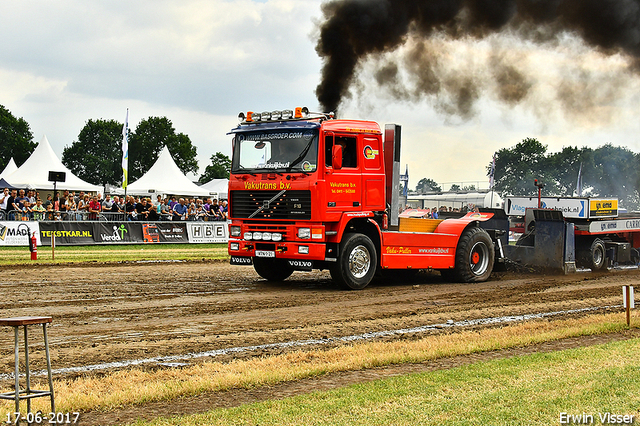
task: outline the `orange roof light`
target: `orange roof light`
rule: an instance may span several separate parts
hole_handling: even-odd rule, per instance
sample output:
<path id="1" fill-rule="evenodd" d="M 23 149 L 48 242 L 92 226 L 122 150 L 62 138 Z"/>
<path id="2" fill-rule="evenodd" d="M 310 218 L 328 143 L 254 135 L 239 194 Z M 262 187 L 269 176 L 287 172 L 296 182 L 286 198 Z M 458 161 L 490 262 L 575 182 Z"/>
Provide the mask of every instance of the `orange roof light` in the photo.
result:
<path id="1" fill-rule="evenodd" d="M 295 109 L 295 113 L 294 118 L 298 119 L 301 118 L 302 118 L 302 108 L 300 107 L 296 107 Z"/>

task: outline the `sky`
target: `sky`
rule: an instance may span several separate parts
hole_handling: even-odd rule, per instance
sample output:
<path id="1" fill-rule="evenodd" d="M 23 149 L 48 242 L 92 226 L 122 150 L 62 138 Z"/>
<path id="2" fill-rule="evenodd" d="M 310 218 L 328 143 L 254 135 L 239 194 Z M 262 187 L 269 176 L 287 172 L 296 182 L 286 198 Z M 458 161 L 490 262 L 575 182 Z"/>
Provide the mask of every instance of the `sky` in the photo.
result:
<path id="1" fill-rule="evenodd" d="M 197 149 L 200 168 L 197 178 L 217 151 L 231 156 L 229 130 L 236 126 L 239 111 L 267 111 L 305 106 L 316 112 L 319 106 L 314 92 L 321 79 L 322 62 L 315 50 L 322 13 L 322 0 L 179 0 L 129 1 L 63 0 L 0 0 L 0 104 L 29 123 L 37 143 L 45 134 L 59 158 L 64 148 L 73 144 L 88 119 L 114 119 L 124 123 L 127 107 L 133 130 L 140 120 L 155 116 L 170 118 L 177 132 L 187 134 Z M 471 116 L 462 118 L 442 111 L 443 99 L 398 100 L 389 88 L 377 84 L 375 77 L 381 58 L 368 58 L 359 68 L 359 75 L 349 97 L 340 105 L 339 117 L 402 124 L 401 171 L 408 165 L 411 189 L 425 176 L 443 185 L 444 190 L 453 183 L 488 187 L 487 168 L 496 150 L 512 147 L 526 137 L 538 138 L 553 153 L 567 146 L 598 147 L 608 143 L 640 152 L 639 79 L 625 71 L 628 64 L 620 55 L 604 56 L 587 48 L 572 37 L 554 46 L 538 46 L 497 36 L 480 42 L 473 41 L 439 42 L 436 47 L 454 73 L 481 69 L 496 44 L 536 79 L 535 90 L 519 105 L 503 105 L 489 92 L 481 94 Z M 557 81 L 575 77 L 576 85 L 585 74 L 591 77 L 586 85 L 598 93 L 586 100 L 576 95 L 569 106 L 557 97 Z M 386 55 L 400 59 L 407 54 L 402 48 Z"/>

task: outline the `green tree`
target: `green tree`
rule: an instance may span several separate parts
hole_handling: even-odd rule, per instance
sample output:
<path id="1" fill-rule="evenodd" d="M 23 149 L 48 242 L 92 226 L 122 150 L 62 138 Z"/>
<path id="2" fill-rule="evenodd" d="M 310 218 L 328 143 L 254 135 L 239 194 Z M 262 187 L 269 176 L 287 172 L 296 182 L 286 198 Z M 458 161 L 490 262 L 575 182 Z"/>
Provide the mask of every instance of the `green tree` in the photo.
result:
<path id="1" fill-rule="evenodd" d="M 548 179 L 548 164 L 546 155 L 547 147 L 534 138 L 526 138 L 513 147 L 499 150 L 496 155 L 496 164 L 494 178 L 495 186 L 495 190 L 507 195 L 524 196 L 535 195 L 534 179 L 537 179 L 545 184 L 546 191 L 554 192 L 555 186 L 555 181 Z M 487 175 L 489 175 L 491 170 L 491 163 L 487 168 Z"/>
<path id="2" fill-rule="evenodd" d="M 12 157 L 19 167 L 31 154 L 37 145 L 33 140 L 33 135 L 27 122 L 22 118 L 17 118 L 7 109 L 2 105 L 0 105 L 0 145 L 2 148 L 0 151 L 0 172 L 4 169 Z"/>
<path id="3" fill-rule="evenodd" d="M 200 176 L 199 181 L 202 184 L 206 183 L 214 179 L 218 179 L 229 178 L 231 165 L 231 159 L 227 156 L 219 152 L 217 152 L 211 156 L 211 164 L 206 167 L 203 174 Z"/>
<path id="4" fill-rule="evenodd" d="M 151 117 L 138 123 L 135 132 L 130 133 L 129 144 L 129 179 L 131 183 L 138 179 L 147 172 L 157 159 L 162 149 L 166 145 L 174 160 L 181 171 L 185 174 L 198 171 L 197 150 L 192 144 L 188 136 L 182 133 L 176 133 L 171 121 L 165 117 Z"/>
<path id="5" fill-rule="evenodd" d="M 70 169 L 73 174 L 86 181 L 96 185 L 103 185 L 108 184 L 117 186 L 121 184 L 123 175 L 121 163 L 122 155 L 122 130 L 123 124 L 115 120 L 89 119 L 79 134 L 77 140 L 63 150 L 62 159 L 63 164 Z"/>
<path id="6" fill-rule="evenodd" d="M 592 154 L 593 167 L 592 171 L 588 170 L 583 179 L 584 184 L 593 187 L 593 191 L 597 197 L 615 197 L 619 199 L 623 207 L 637 209 L 640 202 L 638 190 L 640 160 L 639 155 L 623 147 L 615 147 L 611 144 L 607 144 L 594 150 Z"/>
<path id="7" fill-rule="evenodd" d="M 422 178 L 417 184 L 416 188 L 416 192 L 420 193 L 433 192 L 431 191 L 437 192 L 441 192 L 441 188 L 434 180 L 427 178 Z"/>

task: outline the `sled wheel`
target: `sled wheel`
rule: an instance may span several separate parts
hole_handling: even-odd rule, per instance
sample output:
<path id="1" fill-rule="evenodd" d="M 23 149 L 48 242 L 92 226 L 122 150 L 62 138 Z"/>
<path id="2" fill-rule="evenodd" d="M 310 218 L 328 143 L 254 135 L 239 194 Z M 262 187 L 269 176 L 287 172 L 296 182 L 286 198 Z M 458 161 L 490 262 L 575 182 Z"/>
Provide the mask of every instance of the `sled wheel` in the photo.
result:
<path id="1" fill-rule="evenodd" d="M 444 278 L 448 280 L 454 279 L 461 282 L 482 282 L 487 280 L 492 273 L 495 255 L 493 242 L 487 232 L 481 228 L 477 227 L 472 227 L 465 230 L 459 240 L 456 251 L 455 260 L 455 266 L 452 272 L 446 271 L 441 272 Z"/>

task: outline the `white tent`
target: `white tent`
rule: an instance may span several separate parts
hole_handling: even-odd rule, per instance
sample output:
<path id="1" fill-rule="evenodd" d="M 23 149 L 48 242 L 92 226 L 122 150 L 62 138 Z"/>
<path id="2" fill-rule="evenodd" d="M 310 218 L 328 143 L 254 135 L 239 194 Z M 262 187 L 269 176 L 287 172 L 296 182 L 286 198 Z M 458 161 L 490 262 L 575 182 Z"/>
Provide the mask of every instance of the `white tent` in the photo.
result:
<path id="1" fill-rule="evenodd" d="M 1 176 L 14 187 L 27 187 L 35 189 L 50 190 L 54 189 L 53 182 L 49 182 L 49 171 L 66 173 L 65 182 L 57 182 L 55 187 L 59 190 L 86 191 L 87 192 L 102 192 L 102 187 L 84 181 L 76 176 L 66 167 L 61 162 L 52 149 L 45 135 L 29 158 L 16 170 L 7 176 Z"/>
<path id="2" fill-rule="evenodd" d="M 13 158 L 13 156 L 2 172 L 0 172 L 0 179 L 2 179 L 16 171 L 18 168 Z"/>
<path id="3" fill-rule="evenodd" d="M 228 191 L 229 179 L 214 179 L 200 186 L 202 188 L 218 194 L 218 198 L 223 199 L 228 199 Z"/>
<path id="4" fill-rule="evenodd" d="M 127 194 L 136 195 L 147 195 L 156 194 L 194 196 L 208 197 L 211 194 L 209 190 L 201 188 L 194 183 L 182 173 L 174 161 L 167 147 L 165 146 L 155 163 L 142 177 L 133 183 L 129 184 L 127 188 Z M 119 190 L 118 193 L 123 193 L 123 190 Z"/>

